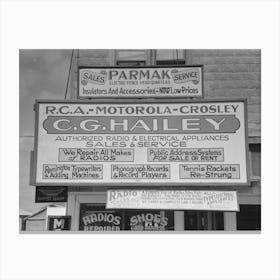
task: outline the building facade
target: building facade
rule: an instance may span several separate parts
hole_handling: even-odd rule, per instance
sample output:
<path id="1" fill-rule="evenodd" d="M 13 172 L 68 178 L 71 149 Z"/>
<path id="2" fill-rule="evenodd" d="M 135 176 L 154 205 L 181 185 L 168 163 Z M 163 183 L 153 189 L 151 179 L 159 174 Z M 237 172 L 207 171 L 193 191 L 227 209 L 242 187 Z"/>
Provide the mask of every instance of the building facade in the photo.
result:
<path id="1" fill-rule="evenodd" d="M 172 188 L 167 185 L 152 187 L 156 190 L 187 190 L 236 191 L 239 211 L 212 211 L 161 209 L 106 209 L 106 198 L 109 187 L 103 185 L 87 186 L 72 185 L 68 186 L 67 216 L 71 216 L 71 230 L 89 231 L 94 230 L 98 231 L 125 230 L 151 230 L 174 231 L 197 230 L 224 230 L 228 231 L 245 230 L 261 230 L 261 224 L 261 83 L 261 50 L 196 50 L 190 49 L 166 50 L 112 50 L 108 49 L 104 50 L 74 50 L 71 66 L 70 80 L 66 100 L 78 100 L 79 69 L 83 67 L 138 67 L 199 65 L 203 66 L 203 100 L 230 100 L 234 98 L 247 99 L 248 117 L 249 175 L 249 186 L 219 184 L 200 187 L 195 187 L 188 184 Z M 136 190 L 142 188 L 132 183 L 124 189 Z M 166 103 L 174 101 L 172 96 L 166 98 Z M 94 99 L 84 98 L 84 102 L 94 102 Z M 236 153 L 239 154 L 239 147 L 236 147 Z M 151 97 L 149 101 L 153 102 L 155 98 Z M 117 184 L 113 187 L 118 188 Z"/>

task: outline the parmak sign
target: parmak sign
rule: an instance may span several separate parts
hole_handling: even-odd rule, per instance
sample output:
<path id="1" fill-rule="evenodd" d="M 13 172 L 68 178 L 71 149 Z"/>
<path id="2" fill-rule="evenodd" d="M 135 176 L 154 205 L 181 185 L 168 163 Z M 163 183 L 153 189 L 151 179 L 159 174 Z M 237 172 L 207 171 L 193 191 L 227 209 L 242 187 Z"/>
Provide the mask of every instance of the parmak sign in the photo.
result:
<path id="1" fill-rule="evenodd" d="M 90 68 L 79 68 L 79 83 L 78 97 L 82 98 L 127 97 L 127 98 L 140 97 L 202 97 L 203 93 L 202 92 L 203 70 L 202 66 L 175 66 L 171 67 L 149 67 L 127 68 L 102 68 L 98 67 Z"/>
<path id="2" fill-rule="evenodd" d="M 37 101 L 36 106 L 36 185 L 110 184 L 127 185 L 133 183 L 137 185 L 163 185 L 244 184 L 248 183 L 247 165 L 248 155 L 246 138 L 247 132 L 247 125 L 245 120 L 246 110 L 246 103 L 242 101 L 210 101 L 183 102 L 177 101 L 172 103 L 164 101 L 156 102 L 140 102 L 130 101 L 121 103 L 52 101 Z"/>

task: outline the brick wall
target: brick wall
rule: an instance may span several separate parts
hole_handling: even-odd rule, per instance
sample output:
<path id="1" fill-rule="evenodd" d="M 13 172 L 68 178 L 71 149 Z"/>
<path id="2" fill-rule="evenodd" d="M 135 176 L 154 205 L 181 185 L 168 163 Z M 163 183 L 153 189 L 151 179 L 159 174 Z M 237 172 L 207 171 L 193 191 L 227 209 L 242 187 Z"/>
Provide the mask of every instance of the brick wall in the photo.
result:
<path id="1" fill-rule="evenodd" d="M 205 98 L 239 98 L 237 97 L 247 98 L 248 102 L 248 116 L 249 136 L 258 138 L 260 143 L 261 129 L 261 50 L 199 50 L 186 50 L 186 62 L 188 65 L 197 64 L 202 64 L 204 67 L 204 94 Z M 76 98 L 77 88 L 77 66 L 110 66 L 115 64 L 115 54 L 114 50 L 81 50 L 75 51 L 71 77 L 71 98 Z M 149 58 L 147 58 L 147 66 L 149 63 Z"/>
<path id="2" fill-rule="evenodd" d="M 72 65 L 71 78 L 71 84 L 70 91 L 71 99 L 75 99 L 77 95 L 77 86 L 78 70 L 78 66 L 113 66 L 115 63 L 114 50 L 105 50 L 107 49 L 101 50 L 96 49 L 94 50 L 88 50 L 84 49 L 82 50 L 75 50 L 74 53 L 74 57 Z"/>
<path id="3" fill-rule="evenodd" d="M 226 98 L 237 97 L 247 98 L 248 102 L 248 116 L 249 136 L 254 137 L 261 137 L 261 50 L 187 50 L 187 64 L 202 64 L 204 67 L 204 90 L 205 98 Z"/>

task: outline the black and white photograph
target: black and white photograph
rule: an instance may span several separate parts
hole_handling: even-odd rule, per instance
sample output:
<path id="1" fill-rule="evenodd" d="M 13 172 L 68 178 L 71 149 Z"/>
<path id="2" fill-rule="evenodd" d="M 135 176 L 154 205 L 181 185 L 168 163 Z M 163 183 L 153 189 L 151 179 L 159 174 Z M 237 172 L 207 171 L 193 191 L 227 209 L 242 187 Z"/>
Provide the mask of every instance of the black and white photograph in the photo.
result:
<path id="1" fill-rule="evenodd" d="M 69 230 L 82 232 L 133 231 L 165 231 L 172 232 L 261 230 L 261 51 L 256 49 L 108 49 L 40 50 L 20 49 L 20 207 L 21 231 L 48 231 L 48 216 L 59 215 L 72 216 Z"/>
<path id="2" fill-rule="evenodd" d="M 0 261 L 0 280 L 255 280 L 280 280 L 280 59 L 280 2 L 276 0 L 148 0 L 57 0 L 1 0 L 0 5 Z"/>

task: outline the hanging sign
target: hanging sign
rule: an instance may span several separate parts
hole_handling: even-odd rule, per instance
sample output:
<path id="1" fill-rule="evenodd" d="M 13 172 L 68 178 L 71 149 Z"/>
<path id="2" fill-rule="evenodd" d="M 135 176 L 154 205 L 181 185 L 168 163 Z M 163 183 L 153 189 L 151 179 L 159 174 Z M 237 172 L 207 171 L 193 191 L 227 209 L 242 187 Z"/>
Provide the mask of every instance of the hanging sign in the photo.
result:
<path id="1" fill-rule="evenodd" d="M 201 210 L 224 211 L 239 211 L 239 208 L 237 200 L 237 195 L 236 191 L 205 191 L 181 190 L 177 191 L 167 190 L 107 190 L 107 197 L 106 208 L 127 209 L 158 209 L 191 210 Z"/>
<path id="2" fill-rule="evenodd" d="M 53 231 L 70 230 L 71 228 L 71 216 L 48 216 L 48 230 Z"/>
<path id="3" fill-rule="evenodd" d="M 214 185 L 221 184 L 248 185 L 248 163 L 246 107 L 245 101 L 221 101 L 209 100 L 196 102 L 169 101 L 151 102 L 137 102 L 133 101 L 118 103 L 62 101 L 38 101 L 36 105 L 35 178 L 35 185 L 117 185 L 168 185 Z"/>
<path id="4" fill-rule="evenodd" d="M 40 203 L 59 202 L 67 202 L 68 193 L 67 191 L 67 187 L 63 186 L 46 186 L 40 187 L 42 186 L 37 186 L 36 189 L 35 203 Z"/>
<path id="5" fill-rule="evenodd" d="M 78 98 L 102 98 L 106 97 L 115 98 L 122 97 L 131 98 L 135 97 L 139 98 L 146 97 L 202 97 L 203 93 L 202 85 L 203 77 L 202 66 L 174 66 L 170 67 L 149 67 L 127 68 L 101 68 L 97 67 L 91 68 L 79 68 L 79 83 Z"/>

